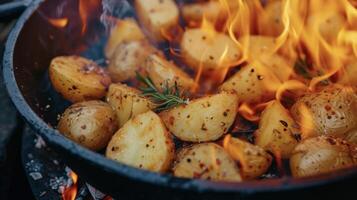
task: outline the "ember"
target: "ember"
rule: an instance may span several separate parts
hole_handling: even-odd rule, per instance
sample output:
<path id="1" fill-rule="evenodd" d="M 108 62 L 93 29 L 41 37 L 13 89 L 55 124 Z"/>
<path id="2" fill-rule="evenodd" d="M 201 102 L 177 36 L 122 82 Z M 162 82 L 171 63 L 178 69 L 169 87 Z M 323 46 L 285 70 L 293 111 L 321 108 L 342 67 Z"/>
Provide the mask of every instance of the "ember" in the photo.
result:
<path id="1" fill-rule="evenodd" d="M 72 184 L 66 188 L 64 190 L 62 194 L 62 199 L 65 200 L 74 200 L 76 197 L 78 188 L 77 187 L 78 176 L 72 171 L 69 172 L 69 176 L 70 176 L 72 180 Z"/>

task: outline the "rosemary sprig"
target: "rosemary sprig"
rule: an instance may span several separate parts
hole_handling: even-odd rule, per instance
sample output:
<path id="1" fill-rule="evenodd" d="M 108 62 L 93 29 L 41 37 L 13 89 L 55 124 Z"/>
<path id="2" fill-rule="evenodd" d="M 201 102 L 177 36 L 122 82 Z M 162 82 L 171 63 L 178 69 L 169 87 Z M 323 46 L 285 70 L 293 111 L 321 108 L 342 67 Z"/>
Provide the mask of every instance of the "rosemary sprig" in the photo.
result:
<path id="1" fill-rule="evenodd" d="M 144 84 L 146 86 L 138 88 L 142 91 L 142 95 L 148 97 L 157 105 L 155 109 L 158 112 L 169 109 L 176 106 L 184 104 L 188 104 L 189 100 L 189 99 L 184 97 L 183 92 L 181 92 L 176 82 L 173 86 L 168 86 L 170 85 L 166 82 L 162 88 L 162 90 L 157 89 L 150 78 L 148 77 L 144 77 L 139 73 L 137 71 L 136 76 L 137 80 Z"/>

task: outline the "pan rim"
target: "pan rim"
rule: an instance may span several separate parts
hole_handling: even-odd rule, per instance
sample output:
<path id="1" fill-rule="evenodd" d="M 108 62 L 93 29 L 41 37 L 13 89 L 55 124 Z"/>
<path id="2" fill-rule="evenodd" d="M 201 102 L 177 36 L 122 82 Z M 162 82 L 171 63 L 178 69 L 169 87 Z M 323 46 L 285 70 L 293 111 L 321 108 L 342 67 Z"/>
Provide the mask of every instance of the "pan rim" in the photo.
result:
<path id="1" fill-rule="evenodd" d="M 90 162 L 99 167 L 116 174 L 119 174 L 133 180 L 168 188 L 186 190 L 194 192 L 210 192 L 233 193 L 247 194 L 294 190 L 317 187 L 328 184 L 332 184 L 357 174 L 356 168 L 342 170 L 337 172 L 312 177 L 300 178 L 287 177 L 276 179 L 259 180 L 239 182 L 214 182 L 202 180 L 181 178 L 174 177 L 169 174 L 162 174 L 146 171 L 132 167 L 107 159 L 103 155 L 87 149 L 71 141 L 63 136 L 56 130 L 52 128 L 35 113 L 26 101 L 20 90 L 15 76 L 13 62 L 13 56 L 18 38 L 25 24 L 44 0 L 35 0 L 25 11 L 20 17 L 11 31 L 6 41 L 3 59 L 3 76 L 5 85 L 9 95 L 13 103 L 20 114 L 35 131 L 51 146 L 57 146 L 66 149 L 68 153 L 78 156 L 82 159 Z"/>

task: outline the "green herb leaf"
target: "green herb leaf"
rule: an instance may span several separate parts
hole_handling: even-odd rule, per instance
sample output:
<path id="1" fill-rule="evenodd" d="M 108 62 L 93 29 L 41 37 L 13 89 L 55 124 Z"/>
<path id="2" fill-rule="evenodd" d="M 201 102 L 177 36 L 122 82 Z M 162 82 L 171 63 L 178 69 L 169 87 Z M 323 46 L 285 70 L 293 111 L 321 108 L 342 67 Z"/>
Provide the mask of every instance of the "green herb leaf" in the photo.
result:
<path id="1" fill-rule="evenodd" d="M 149 77 L 143 77 L 140 73 L 136 72 L 136 76 L 137 80 L 144 84 L 146 86 L 138 88 L 142 91 L 142 95 L 150 98 L 157 106 L 155 110 L 156 111 L 158 112 L 169 109 L 176 106 L 184 104 L 188 104 L 188 98 L 185 98 L 179 87 L 175 81 L 174 85 L 170 87 L 167 82 L 163 86 L 162 90 L 157 89 L 152 81 Z"/>

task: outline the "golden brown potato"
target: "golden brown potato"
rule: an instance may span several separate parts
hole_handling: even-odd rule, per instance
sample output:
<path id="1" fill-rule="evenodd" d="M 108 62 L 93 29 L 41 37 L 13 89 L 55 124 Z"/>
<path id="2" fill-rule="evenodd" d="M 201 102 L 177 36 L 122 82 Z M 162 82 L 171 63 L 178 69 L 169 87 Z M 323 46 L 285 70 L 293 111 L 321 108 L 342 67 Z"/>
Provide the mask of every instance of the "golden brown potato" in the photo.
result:
<path id="1" fill-rule="evenodd" d="M 354 86 L 352 87 L 357 87 L 357 61 L 356 61 L 349 64 L 343 68 L 342 67 L 342 72 L 338 81 L 338 83 L 345 85 Z"/>
<path id="2" fill-rule="evenodd" d="M 276 46 L 276 41 L 274 37 L 266 36 L 255 35 L 251 35 L 248 40 L 246 37 L 244 37 L 240 38 L 240 42 L 244 45 L 246 40 L 248 43 L 248 60 L 255 61 L 253 60 L 260 59 L 258 58 L 262 55 L 269 54 L 273 53 L 271 52 Z"/>
<path id="3" fill-rule="evenodd" d="M 276 0 L 274 1 L 269 1 L 265 7 L 264 6 L 264 10 L 260 16 L 258 16 L 258 27 L 260 34 L 270 36 L 276 37 L 280 35 L 284 29 L 284 25 L 282 19 L 283 4 L 281 0 Z"/>
<path id="4" fill-rule="evenodd" d="M 138 16 L 140 24 L 144 27 L 146 32 L 151 40 L 153 40 L 156 42 L 161 42 L 165 39 L 162 33 L 163 31 L 167 31 L 178 24 L 179 15 L 179 11 L 177 6 L 174 0 L 151 0 L 149 4 L 146 0 L 135 0 L 135 6 L 136 12 Z"/>
<path id="5" fill-rule="evenodd" d="M 105 71 L 94 62 L 85 58 L 77 56 L 60 56 L 52 59 L 49 69 L 49 76 L 53 86 L 55 90 L 59 93 L 66 99 L 72 102 L 77 102 L 89 100 L 95 100 L 100 99 L 105 96 L 107 87 L 112 83 L 110 78 Z"/>
<path id="6" fill-rule="evenodd" d="M 307 22 L 307 26 L 308 30 L 315 30 L 315 27 L 319 27 L 318 31 L 325 40 L 329 42 L 333 42 L 337 40 L 337 37 L 339 33 L 342 29 L 346 23 L 346 20 L 343 14 L 336 12 L 332 12 L 332 14 L 328 16 L 326 15 L 322 15 L 319 13 L 312 15 L 309 16 Z M 309 37 L 308 34 L 307 37 Z"/>
<path id="7" fill-rule="evenodd" d="M 141 96 L 140 91 L 123 84 L 117 83 L 119 84 L 111 84 L 109 88 L 107 95 L 107 102 L 111 105 L 117 116 L 118 124 L 121 128 L 128 120 L 137 115 L 148 111 L 154 108 L 156 106 L 150 100 L 145 97 Z"/>
<path id="8" fill-rule="evenodd" d="M 61 117 L 57 128 L 63 135 L 77 143 L 92 150 L 100 150 L 104 148 L 108 143 L 110 139 L 118 127 L 116 119 L 115 113 L 108 104 L 100 101 L 87 101 L 74 104 L 65 110 Z"/>
<path id="9" fill-rule="evenodd" d="M 293 149 L 298 143 L 299 134 L 300 132 L 290 114 L 278 101 L 274 101 L 268 105 L 261 115 L 261 119 L 259 123 L 259 128 L 254 134 L 255 140 L 255 144 L 272 153 L 281 155 L 282 158 L 289 158 Z"/>
<path id="10" fill-rule="evenodd" d="M 300 125 L 302 129 L 308 129 L 305 134 L 302 135 L 303 138 L 325 134 L 344 138 L 351 132 L 357 129 L 357 97 L 356 92 L 353 88 L 337 85 L 333 85 L 327 87 L 321 91 L 317 92 L 309 93 L 300 98 L 293 106 L 291 109 L 292 116 Z M 311 124 L 306 124 L 305 119 L 311 119 Z"/>
<path id="11" fill-rule="evenodd" d="M 109 61 L 109 65 L 108 70 L 110 75 L 114 82 L 120 82 L 128 80 L 135 77 L 137 71 L 144 71 L 142 68 L 142 64 L 149 55 L 153 53 L 158 53 L 160 52 L 153 47 L 146 41 L 134 41 L 121 43 L 116 49 L 114 53 Z"/>
<path id="12" fill-rule="evenodd" d="M 225 134 L 234 121 L 237 112 L 238 102 L 237 96 L 233 93 L 221 93 L 201 98 L 191 101 L 186 105 L 182 105 L 169 110 L 163 111 L 160 115 L 166 126 L 175 136 L 184 141 L 196 142 L 213 141 Z"/>
<path id="13" fill-rule="evenodd" d="M 251 144 L 250 143 L 237 138 L 232 138 L 229 134 L 224 140 L 224 148 L 232 158 L 240 163 L 241 167 L 240 169 L 243 179 L 253 179 L 258 177 L 265 173 L 269 168 L 271 164 L 272 160 L 272 156 L 265 151 L 265 150 L 258 146 Z"/>
<path id="14" fill-rule="evenodd" d="M 179 87 L 185 89 L 183 90 L 189 91 L 195 84 L 194 80 L 187 74 L 178 67 L 171 61 L 171 62 L 167 61 L 166 59 L 155 54 L 151 54 L 153 55 L 148 56 L 143 65 L 144 69 L 145 67 L 146 72 L 157 88 L 162 88 L 166 86 L 170 87 L 174 86 L 176 82 Z"/>
<path id="15" fill-rule="evenodd" d="M 169 168 L 174 157 L 174 150 L 175 148 L 170 134 L 166 129 L 160 118 L 153 111 L 148 111 L 148 112 L 138 115 L 129 121 L 120 129 L 114 135 L 108 145 L 106 151 L 106 156 L 111 159 L 131 166 L 156 172 L 164 172 Z"/>
<path id="16" fill-rule="evenodd" d="M 218 181 L 241 181 L 239 170 L 234 161 L 224 150 L 221 146 L 213 143 L 203 143 L 201 144 L 197 144 L 190 147 L 187 147 L 180 151 L 175 165 L 173 171 L 174 176 L 189 178 L 197 178 Z"/>
<path id="17" fill-rule="evenodd" d="M 225 68 L 230 67 L 236 65 L 240 58 L 241 54 L 237 44 L 228 36 L 222 33 L 217 33 L 213 31 L 206 31 L 197 27 L 196 29 L 188 29 L 184 32 L 183 37 L 180 44 L 181 48 L 181 53 L 184 60 L 191 68 L 198 70 L 201 65 L 203 70 L 215 70 L 221 68 Z"/>
<path id="18" fill-rule="evenodd" d="M 188 4 L 184 4 L 181 10 L 183 18 L 189 25 L 194 24 L 199 26 L 202 21 L 204 16 L 206 20 L 207 20 L 213 23 L 215 23 L 218 19 L 219 18 L 223 8 L 222 8 L 221 4 L 217 1 L 207 1 L 209 2 L 196 3 Z"/>
<path id="19" fill-rule="evenodd" d="M 348 142 L 357 146 L 357 129 L 353 129 L 355 130 L 349 132 L 346 137 L 345 140 Z"/>
<path id="20" fill-rule="evenodd" d="M 272 72 L 273 72 L 278 79 L 282 82 L 289 80 L 289 79 L 293 73 L 293 64 L 294 63 L 290 62 L 282 56 L 278 54 L 275 53 L 270 55 L 266 54 L 260 55 L 258 60 L 264 65 Z"/>
<path id="21" fill-rule="evenodd" d="M 105 55 L 107 58 L 111 58 L 118 45 L 124 42 L 135 41 L 137 41 L 145 39 L 145 37 L 143 33 L 134 18 L 127 18 L 125 19 L 118 19 L 115 26 L 112 29 L 107 42 L 105 49 Z"/>
<path id="22" fill-rule="evenodd" d="M 346 168 L 354 166 L 357 164 L 357 148 L 349 144 L 341 139 L 324 136 L 320 136 L 318 137 L 310 138 L 303 141 L 299 144 L 296 147 L 293 151 L 290 161 L 290 166 L 293 177 L 303 177 L 317 175 L 332 172 L 337 170 Z"/>
<path id="23" fill-rule="evenodd" d="M 239 71 L 226 81 L 220 86 L 220 90 L 227 91 L 233 91 L 237 93 L 240 102 L 251 104 L 262 103 L 270 100 L 275 97 L 275 93 L 281 84 L 280 80 L 265 66 L 259 62 L 255 62 L 242 67 Z"/>

